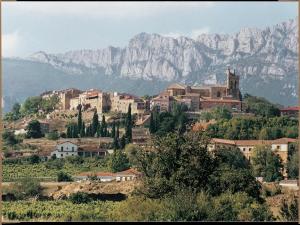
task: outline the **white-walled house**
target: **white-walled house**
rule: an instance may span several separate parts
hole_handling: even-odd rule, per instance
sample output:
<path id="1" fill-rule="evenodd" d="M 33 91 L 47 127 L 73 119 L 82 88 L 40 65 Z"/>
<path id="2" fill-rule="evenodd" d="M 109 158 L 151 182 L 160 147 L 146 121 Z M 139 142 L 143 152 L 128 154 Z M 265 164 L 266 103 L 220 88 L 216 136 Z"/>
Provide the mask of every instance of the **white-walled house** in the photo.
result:
<path id="1" fill-rule="evenodd" d="M 68 141 L 61 143 L 57 145 L 56 146 L 55 150 L 52 152 L 51 153 L 51 158 L 54 154 L 56 157 L 57 158 L 64 158 L 70 156 L 77 156 L 78 154 L 78 146 L 75 144 L 69 141 Z"/>

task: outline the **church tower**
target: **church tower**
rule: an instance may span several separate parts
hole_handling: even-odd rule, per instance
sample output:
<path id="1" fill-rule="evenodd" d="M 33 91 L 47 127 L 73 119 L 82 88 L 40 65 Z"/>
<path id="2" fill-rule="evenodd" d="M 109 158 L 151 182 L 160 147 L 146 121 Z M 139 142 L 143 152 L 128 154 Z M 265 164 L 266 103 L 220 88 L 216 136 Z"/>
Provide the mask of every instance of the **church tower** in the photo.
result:
<path id="1" fill-rule="evenodd" d="M 239 99 L 239 92 L 240 94 L 239 87 L 239 75 L 238 77 L 235 73 L 235 70 L 233 70 L 233 74 L 230 69 L 229 67 L 226 72 L 227 76 L 227 95 L 231 96 L 235 99 Z"/>

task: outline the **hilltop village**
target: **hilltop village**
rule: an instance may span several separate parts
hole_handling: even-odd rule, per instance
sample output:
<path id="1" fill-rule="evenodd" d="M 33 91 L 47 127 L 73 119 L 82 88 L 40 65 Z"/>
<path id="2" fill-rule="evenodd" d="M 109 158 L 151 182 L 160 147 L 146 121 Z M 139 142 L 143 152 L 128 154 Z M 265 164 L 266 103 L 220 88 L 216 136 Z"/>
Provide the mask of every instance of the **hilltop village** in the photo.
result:
<path id="1" fill-rule="evenodd" d="M 220 178 L 218 187 L 232 186 L 232 190 L 236 190 L 235 184 L 241 182 L 252 194 L 257 192 L 257 185 L 263 185 L 265 191 L 272 185 L 281 190 L 298 190 L 298 168 L 297 164 L 298 132 L 298 107 L 282 107 L 261 98 L 247 94 L 242 95 L 240 91 L 240 78 L 235 71 L 228 68 L 225 74 L 227 82 L 223 85 L 191 86 L 178 83 L 172 84 L 158 95 L 141 97 L 126 93 L 106 92 L 97 89 L 81 90 L 73 88 L 62 90 L 46 91 L 38 96 L 30 97 L 22 104 L 15 104 L 11 112 L 7 113 L 4 118 L 4 131 L 3 135 L 4 145 L 2 155 L 4 159 L 3 182 L 18 182 L 29 175 L 33 179 L 53 185 L 58 189 L 53 190 L 47 186 L 44 194 L 49 198 L 58 200 L 68 198 L 78 190 L 90 194 L 108 193 L 118 197 L 120 193 L 127 195 L 133 191 L 134 187 L 147 183 L 157 195 L 161 195 L 166 187 L 164 181 L 170 185 L 166 191 L 182 182 L 184 186 L 191 182 L 203 180 L 203 185 L 216 185 L 208 177 L 207 172 L 219 179 L 215 172 L 221 170 L 226 173 L 228 165 L 232 166 L 233 170 L 244 174 L 238 176 L 226 174 L 227 178 Z M 17 198 L 8 187 L 3 199 Z M 210 156 L 204 160 L 217 160 L 211 163 L 203 162 L 201 150 Z M 205 174 L 198 174 L 200 164 L 206 165 Z M 175 152 L 184 158 L 176 164 Z M 156 183 L 157 176 L 167 180 Z M 181 177 L 175 182 L 171 176 Z M 278 214 L 278 203 L 274 212 Z M 70 182 L 63 185 L 58 182 Z M 225 160 L 222 165 L 219 160 Z M 154 194 L 150 191 L 147 196 Z"/>
<path id="2" fill-rule="evenodd" d="M 128 108 L 133 119 L 132 126 L 132 138 L 131 142 L 143 146 L 150 140 L 151 127 L 149 128 L 153 112 L 158 113 L 169 113 L 179 106 L 184 108 L 184 112 L 190 122 L 188 124 L 188 129 L 197 130 L 204 129 L 211 124 L 215 123 L 215 120 L 203 119 L 203 115 L 217 109 L 225 109 L 231 112 L 233 116 L 239 116 L 254 117 L 255 115 L 244 108 L 246 107 L 242 100 L 242 97 L 239 86 L 239 76 L 233 71 L 228 68 L 226 71 L 226 85 L 192 86 L 176 83 L 172 84 L 156 96 L 149 96 L 139 97 L 128 93 L 106 92 L 96 89 L 92 89 L 84 91 L 73 88 L 62 90 L 47 91 L 38 96 L 44 100 L 49 101 L 54 99 L 55 103 L 53 108 L 49 113 L 41 108 L 37 112 L 34 116 L 39 123 L 42 136 L 50 133 L 59 131 L 61 135 L 59 140 L 52 142 L 49 146 L 42 143 L 39 147 L 40 139 L 29 138 L 22 141 L 26 144 L 38 146 L 40 149 L 39 154 L 49 158 L 54 155 L 59 158 L 76 155 L 84 156 L 88 155 L 95 156 L 104 156 L 114 151 L 110 148 L 114 138 L 110 135 L 99 135 L 95 130 L 92 135 L 85 137 L 78 130 L 79 135 L 74 136 L 66 135 L 68 131 L 68 125 L 64 118 L 72 118 L 75 122 L 79 109 L 84 125 L 84 133 L 88 132 L 88 126 L 91 126 L 96 114 L 97 124 L 101 122 L 118 124 L 118 135 L 126 132 L 125 129 L 119 129 L 120 122 L 122 123 L 122 115 L 128 114 Z M 283 137 L 275 140 L 234 140 L 215 138 L 211 138 L 211 146 L 221 145 L 238 146 L 245 156 L 250 160 L 251 156 L 251 150 L 256 146 L 264 143 L 272 145 L 285 164 L 288 157 L 288 147 L 290 143 L 295 143 L 297 139 Z M 15 135 L 26 135 L 28 125 L 32 118 L 25 117 L 10 124 L 6 125 L 8 129 L 12 129 Z M 298 107 L 281 108 L 281 116 L 297 117 L 298 113 Z M 18 152 L 14 151 L 6 154 L 8 156 L 21 156 L 31 154 L 28 152 Z M 112 131 L 112 128 L 107 128 L 107 132 Z M 68 149 L 72 149 L 70 154 Z"/>

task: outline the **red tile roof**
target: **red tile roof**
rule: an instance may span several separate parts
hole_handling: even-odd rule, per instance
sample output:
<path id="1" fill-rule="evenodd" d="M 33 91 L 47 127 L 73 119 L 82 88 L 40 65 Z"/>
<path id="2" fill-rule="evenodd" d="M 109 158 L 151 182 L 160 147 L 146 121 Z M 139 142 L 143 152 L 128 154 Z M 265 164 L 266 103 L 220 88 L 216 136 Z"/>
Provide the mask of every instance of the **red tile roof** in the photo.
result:
<path id="1" fill-rule="evenodd" d="M 142 174 L 135 169 L 131 168 L 124 171 L 116 173 L 119 175 L 138 175 Z"/>
<path id="2" fill-rule="evenodd" d="M 105 177 L 106 176 L 110 176 L 114 177 L 115 175 L 114 173 L 108 172 L 83 172 L 77 175 L 80 176 L 95 176 L 93 175 Z"/>
<path id="3" fill-rule="evenodd" d="M 241 146 L 248 146 L 263 145 L 280 144 L 284 144 L 293 143 L 297 141 L 297 139 L 287 138 L 282 138 L 274 140 L 234 140 L 222 139 L 214 138 L 210 141 L 214 143 L 225 144 Z"/>
<path id="4" fill-rule="evenodd" d="M 284 112 L 287 111 L 299 111 L 299 109 L 300 107 L 296 106 L 292 107 L 289 107 L 281 109 L 280 111 Z"/>

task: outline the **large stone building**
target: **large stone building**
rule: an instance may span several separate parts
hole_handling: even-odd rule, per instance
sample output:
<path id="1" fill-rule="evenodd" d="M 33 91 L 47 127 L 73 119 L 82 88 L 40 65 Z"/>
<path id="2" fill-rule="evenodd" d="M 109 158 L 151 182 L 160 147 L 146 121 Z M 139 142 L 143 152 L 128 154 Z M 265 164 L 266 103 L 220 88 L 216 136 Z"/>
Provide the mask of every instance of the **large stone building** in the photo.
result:
<path id="1" fill-rule="evenodd" d="M 60 102 L 59 107 L 60 110 L 69 110 L 71 106 L 71 99 L 78 97 L 79 95 L 82 91 L 79 90 L 74 88 L 69 88 L 71 89 L 67 89 L 58 91 L 47 91 L 45 92 L 40 95 L 43 99 L 46 99 L 51 97 L 55 95 L 59 97 Z"/>
<path id="2" fill-rule="evenodd" d="M 110 110 L 111 106 L 111 102 L 109 93 L 103 92 L 99 90 L 91 89 L 81 93 L 78 97 L 72 98 L 70 102 L 70 110 L 76 110 L 79 104 L 85 109 L 91 108 L 92 109 L 96 109 L 98 113 L 108 112 Z"/>
<path id="3" fill-rule="evenodd" d="M 116 112 L 127 113 L 128 111 L 129 104 L 131 104 L 131 113 L 134 114 L 142 114 L 145 112 L 146 108 L 146 101 L 145 101 L 140 98 L 136 96 L 124 93 L 120 94 L 116 92 L 111 96 L 111 111 Z"/>
<path id="4" fill-rule="evenodd" d="M 213 138 L 210 145 L 209 146 L 209 150 L 213 150 L 214 149 L 218 146 L 231 146 L 238 147 L 247 159 L 251 162 L 252 155 L 253 153 L 253 149 L 257 146 L 262 145 L 266 145 L 271 146 L 272 151 L 280 157 L 284 165 L 285 163 L 286 165 L 288 158 L 288 153 L 290 149 L 295 147 L 294 143 L 296 143 L 298 139 L 286 138 L 282 138 L 274 140 L 232 140 Z M 284 175 L 286 175 L 286 171 L 284 169 Z"/>
<path id="5" fill-rule="evenodd" d="M 162 110 L 169 111 L 173 101 L 174 102 L 187 105 L 190 111 L 199 111 L 199 110 L 212 108 L 217 106 L 221 106 L 240 111 L 242 106 L 242 103 L 240 99 L 239 80 L 239 76 L 235 74 L 235 71 L 231 72 L 229 68 L 227 71 L 227 80 L 226 85 L 213 85 L 200 87 L 198 86 L 192 86 L 181 84 L 173 84 L 168 87 L 165 92 L 163 92 L 151 101 L 152 108 L 155 106 Z"/>

